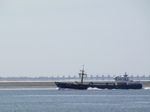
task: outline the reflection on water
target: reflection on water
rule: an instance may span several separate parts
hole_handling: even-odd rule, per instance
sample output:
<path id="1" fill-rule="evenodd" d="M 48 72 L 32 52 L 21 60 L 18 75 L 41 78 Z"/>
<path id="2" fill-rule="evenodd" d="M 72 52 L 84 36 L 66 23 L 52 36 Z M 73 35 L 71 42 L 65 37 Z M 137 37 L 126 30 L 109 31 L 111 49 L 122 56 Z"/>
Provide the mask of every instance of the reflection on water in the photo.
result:
<path id="1" fill-rule="evenodd" d="M 56 88 L 41 89 L 25 88 L 27 89 L 24 88 L 20 89 L 0 89 L 0 112 L 25 112 L 29 111 L 30 112 L 34 111 L 39 112 L 69 112 L 79 112 L 83 111 L 90 112 L 121 112 L 119 111 L 126 112 L 139 112 L 143 111 L 144 112 L 148 112 L 150 108 L 150 91 L 149 89 L 133 90 L 97 90 L 93 89 L 85 90 L 56 90 Z"/>

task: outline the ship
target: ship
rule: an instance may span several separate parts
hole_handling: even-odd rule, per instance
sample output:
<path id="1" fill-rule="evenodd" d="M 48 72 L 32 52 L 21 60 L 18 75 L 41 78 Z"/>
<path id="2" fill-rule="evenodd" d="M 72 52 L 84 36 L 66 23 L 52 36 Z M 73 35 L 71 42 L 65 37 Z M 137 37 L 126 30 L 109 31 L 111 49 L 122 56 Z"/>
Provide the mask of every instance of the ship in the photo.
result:
<path id="1" fill-rule="evenodd" d="M 94 82 L 84 83 L 83 81 L 84 77 L 88 75 L 86 74 L 85 73 L 84 66 L 82 70 L 81 71 L 80 69 L 81 73 L 79 73 L 79 77 L 81 77 L 81 81 L 79 82 L 69 83 L 71 82 L 55 82 L 56 86 L 60 89 L 72 89 L 83 90 L 87 90 L 89 88 L 107 89 L 142 89 L 142 84 L 138 81 L 136 81 L 130 80 L 126 72 L 125 73 L 122 78 L 122 76 L 120 76 L 114 77 L 114 80 L 116 81 L 109 83 L 111 82 L 101 83 Z"/>

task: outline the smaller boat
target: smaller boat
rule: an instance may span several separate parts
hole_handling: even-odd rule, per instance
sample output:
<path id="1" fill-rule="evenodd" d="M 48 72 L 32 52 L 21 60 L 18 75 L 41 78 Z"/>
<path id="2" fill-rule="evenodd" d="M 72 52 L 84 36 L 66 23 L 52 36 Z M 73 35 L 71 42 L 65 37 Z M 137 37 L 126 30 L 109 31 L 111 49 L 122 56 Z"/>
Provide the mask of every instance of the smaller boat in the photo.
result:
<path id="1" fill-rule="evenodd" d="M 82 70 L 81 71 L 80 69 L 81 73 L 79 73 L 79 75 L 81 78 L 81 82 L 70 83 L 62 82 L 55 82 L 56 86 L 60 89 L 74 89 L 85 90 L 89 88 L 107 89 L 142 89 L 142 84 L 140 82 L 136 81 L 130 80 L 126 72 L 125 73 L 123 77 L 119 76 L 118 76 L 114 78 L 115 80 L 115 82 L 113 83 L 108 82 L 104 83 L 96 83 L 92 82 L 85 84 L 87 83 L 83 83 L 83 81 L 84 77 L 88 74 L 83 73 L 85 72 L 84 69 L 84 65 Z"/>

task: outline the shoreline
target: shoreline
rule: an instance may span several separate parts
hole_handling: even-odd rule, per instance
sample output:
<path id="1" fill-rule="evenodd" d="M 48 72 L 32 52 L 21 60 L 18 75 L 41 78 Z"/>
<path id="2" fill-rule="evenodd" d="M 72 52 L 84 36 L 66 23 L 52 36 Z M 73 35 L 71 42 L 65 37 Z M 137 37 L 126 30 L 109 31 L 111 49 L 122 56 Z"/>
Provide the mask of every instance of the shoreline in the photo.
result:
<path id="1" fill-rule="evenodd" d="M 47 82 L 41 81 L 43 82 L 38 81 L 40 82 L 34 82 L 36 81 L 30 82 L 32 81 L 28 82 L 16 81 L 15 82 L 11 81 L 12 82 L 6 81 L 8 82 L 0 82 L 0 88 L 57 88 L 57 85 L 56 87 L 55 82 L 51 82 L 45 81 Z M 141 81 L 141 82 L 143 86 L 143 88 L 150 88 L 150 81 Z M 108 81 L 92 81 L 95 82 L 101 83 L 105 83 Z M 68 82 L 72 82 L 72 83 L 74 82 L 70 81 Z M 108 82 L 110 82 L 109 80 Z M 87 81 L 86 83 L 88 83 Z"/>

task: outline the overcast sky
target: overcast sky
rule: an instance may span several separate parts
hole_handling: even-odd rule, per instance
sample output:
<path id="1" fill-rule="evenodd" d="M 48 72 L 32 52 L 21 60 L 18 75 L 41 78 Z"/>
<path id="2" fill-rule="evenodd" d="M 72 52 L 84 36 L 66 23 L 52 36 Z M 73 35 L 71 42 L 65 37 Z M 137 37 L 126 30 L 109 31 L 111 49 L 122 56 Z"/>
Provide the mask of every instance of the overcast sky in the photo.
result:
<path id="1" fill-rule="evenodd" d="M 83 64 L 85 65 L 85 69 L 88 75 L 123 75 L 125 71 L 130 75 L 150 75 L 150 0 L 0 0 L 0 77 L 23 76 L 33 77 L 38 76 L 72 76 L 77 75 Z"/>

